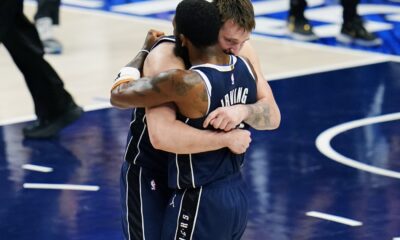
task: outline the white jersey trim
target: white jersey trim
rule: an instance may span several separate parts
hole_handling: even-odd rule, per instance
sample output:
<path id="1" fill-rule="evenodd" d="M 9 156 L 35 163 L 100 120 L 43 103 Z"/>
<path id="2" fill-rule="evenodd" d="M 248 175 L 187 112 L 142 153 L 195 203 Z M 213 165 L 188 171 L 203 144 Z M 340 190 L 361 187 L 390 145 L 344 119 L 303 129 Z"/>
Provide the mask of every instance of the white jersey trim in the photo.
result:
<path id="1" fill-rule="evenodd" d="M 174 239 L 176 239 L 178 230 L 179 228 L 179 218 L 181 213 L 183 201 L 184 197 L 186 193 L 187 189 L 185 189 L 183 194 L 182 195 L 180 203 L 180 206 L 179 211 L 177 217 L 176 229 Z"/>
<path id="2" fill-rule="evenodd" d="M 189 154 L 190 167 L 191 171 L 192 185 L 193 188 L 196 188 L 194 173 L 193 163 L 192 158 L 192 154 Z M 190 119 L 188 117 L 185 122 L 187 125 Z"/>
<path id="3" fill-rule="evenodd" d="M 178 190 L 179 189 L 181 189 L 179 182 L 179 169 L 178 158 L 178 154 L 175 155 L 175 160 L 177 172 L 177 176 L 176 179 L 177 179 L 176 181 Z"/>
<path id="4" fill-rule="evenodd" d="M 127 161 L 126 157 L 127 157 L 128 150 L 130 149 L 130 146 L 132 143 L 133 136 L 132 135 L 127 146 L 125 150 L 124 159 L 126 161 Z M 129 131 L 131 131 L 132 125 L 136 120 L 136 110 L 137 110 L 135 107 L 134 111 L 133 116 L 134 114 L 133 120 L 130 122 Z"/>
<path id="5" fill-rule="evenodd" d="M 215 69 L 222 72 L 228 72 L 233 70 L 234 68 L 235 63 L 236 65 L 237 60 L 236 56 L 230 55 L 230 64 L 228 65 L 218 65 L 206 63 L 206 64 L 195 65 L 190 68 L 190 70 L 195 70 L 195 68 L 202 67 L 206 67 Z"/>
<path id="6" fill-rule="evenodd" d="M 239 56 L 239 57 L 245 64 L 248 70 L 252 76 L 254 80 L 256 80 L 255 76 L 256 76 L 249 64 L 244 58 Z"/>
<path id="7" fill-rule="evenodd" d="M 192 232 L 190 236 L 190 240 L 193 238 L 193 234 L 195 230 L 198 214 L 200 204 L 201 200 L 202 193 L 203 187 L 200 187 L 200 191 L 198 199 L 198 201 L 196 209 L 195 218 L 193 224 Z"/>
<path id="8" fill-rule="evenodd" d="M 136 164 L 136 161 L 139 156 L 141 152 L 140 148 L 140 144 L 145 131 L 147 127 L 146 123 L 145 122 L 146 115 L 144 115 L 142 120 L 143 122 L 143 128 L 142 132 L 140 136 L 136 147 L 137 147 L 138 152 L 135 157 L 133 163 Z"/>
<path id="9" fill-rule="evenodd" d="M 139 178 L 139 183 L 140 199 L 141 215 L 142 224 L 142 228 L 143 240 L 145 240 L 145 236 L 144 221 L 143 203 L 142 194 L 142 167 L 140 167 Z"/>
<path id="10" fill-rule="evenodd" d="M 129 214 L 129 206 L 128 202 L 129 190 L 129 185 L 128 176 L 130 169 L 131 165 L 132 164 L 128 163 L 129 165 L 125 176 L 126 182 L 126 191 L 125 189 L 126 195 L 126 200 L 125 202 L 127 211 L 126 212 L 126 218 L 127 226 L 128 238 L 129 240 L 131 239 L 130 235 L 130 231 Z"/>

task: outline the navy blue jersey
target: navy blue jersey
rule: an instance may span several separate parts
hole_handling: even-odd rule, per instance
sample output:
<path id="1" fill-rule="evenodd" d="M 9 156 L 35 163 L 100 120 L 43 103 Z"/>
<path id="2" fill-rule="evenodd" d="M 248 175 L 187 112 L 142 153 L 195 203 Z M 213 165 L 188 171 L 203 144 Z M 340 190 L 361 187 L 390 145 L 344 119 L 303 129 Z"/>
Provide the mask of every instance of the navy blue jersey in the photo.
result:
<path id="1" fill-rule="evenodd" d="M 207 87 L 209 99 L 209 105 L 208 114 L 219 107 L 236 105 L 237 104 L 249 104 L 257 102 L 257 87 L 254 73 L 246 61 L 239 57 L 231 56 L 231 64 L 222 66 L 218 65 L 208 64 L 193 66 L 191 70 L 198 72 L 203 79 Z M 169 154 L 169 167 L 168 178 L 170 187 L 179 189 L 186 188 L 195 188 L 223 178 L 239 171 L 244 159 L 244 154 L 233 154 L 228 147 L 219 150 L 195 154 Z M 206 117 L 195 119 L 190 119 L 178 114 L 178 119 L 195 128 L 203 129 L 202 125 Z"/>
<path id="2" fill-rule="evenodd" d="M 130 131 L 127 140 L 127 145 L 125 154 L 124 159 L 129 162 L 147 169 L 152 170 L 157 174 L 167 175 L 168 164 L 167 159 L 168 159 L 168 155 L 165 151 L 154 149 L 150 141 L 148 132 L 145 112 L 145 108 L 137 108 L 133 110 L 131 120 L 130 127 Z M 170 36 L 164 36 L 157 41 L 153 46 L 152 49 L 164 42 L 175 42 L 175 38 Z"/>

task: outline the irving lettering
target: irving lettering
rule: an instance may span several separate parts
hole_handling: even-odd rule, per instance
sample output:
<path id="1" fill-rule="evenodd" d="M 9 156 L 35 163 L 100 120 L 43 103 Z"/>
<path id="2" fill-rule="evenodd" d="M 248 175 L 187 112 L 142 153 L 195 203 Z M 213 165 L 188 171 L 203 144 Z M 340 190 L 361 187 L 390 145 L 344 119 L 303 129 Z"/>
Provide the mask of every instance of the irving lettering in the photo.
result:
<path id="1" fill-rule="evenodd" d="M 248 88 L 244 88 L 240 87 L 232 90 L 227 94 L 225 95 L 223 99 L 219 100 L 221 101 L 221 105 L 222 107 L 235 105 L 236 104 L 245 104 L 247 99 L 248 92 Z"/>

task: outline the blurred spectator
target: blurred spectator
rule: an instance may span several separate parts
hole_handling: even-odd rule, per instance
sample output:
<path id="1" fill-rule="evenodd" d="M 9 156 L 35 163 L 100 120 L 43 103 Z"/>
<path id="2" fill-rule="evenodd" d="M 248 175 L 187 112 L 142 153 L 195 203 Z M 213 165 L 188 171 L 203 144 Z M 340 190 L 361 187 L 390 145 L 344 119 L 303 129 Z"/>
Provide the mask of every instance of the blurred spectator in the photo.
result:
<path id="1" fill-rule="evenodd" d="M 60 0 L 37 0 L 38 4 L 37 11 L 34 18 L 35 20 L 35 24 L 37 29 L 44 48 L 45 53 L 52 54 L 62 54 L 62 45 L 58 40 L 54 38 L 54 26 L 59 24 L 59 10 L 61 2 Z"/>
<path id="2" fill-rule="evenodd" d="M 363 46 L 377 46 L 382 44 L 382 40 L 373 34 L 367 31 L 365 27 L 362 19 L 357 12 L 357 6 L 360 0 L 340 0 L 343 8 L 343 22 L 341 28 L 341 33 L 336 37 L 337 41 L 347 44 L 354 43 Z M 304 13 L 307 4 L 306 0 L 290 0 L 290 6 L 288 20 L 288 26 L 291 36 L 295 39 L 303 41 L 312 41 L 318 39 L 314 32 L 312 27 L 307 19 L 305 18 Z"/>
<path id="3" fill-rule="evenodd" d="M 81 107 L 77 106 L 69 93 L 64 88 L 62 80 L 48 62 L 43 57 L 44 53 L 42 45 L 37 31 L 35 27 L 27 18 L 23 13 L 23 0 L 0 0 L 0 40 L 8 51 L 17 66 L 22 73 L 33 99 L 37 120 L 31 125 L 24 128 L 23 131 L 24 136 L 28 138 L 47 138 L 55 136 L 64 127 L 79 118 L 83 111 Z"/>

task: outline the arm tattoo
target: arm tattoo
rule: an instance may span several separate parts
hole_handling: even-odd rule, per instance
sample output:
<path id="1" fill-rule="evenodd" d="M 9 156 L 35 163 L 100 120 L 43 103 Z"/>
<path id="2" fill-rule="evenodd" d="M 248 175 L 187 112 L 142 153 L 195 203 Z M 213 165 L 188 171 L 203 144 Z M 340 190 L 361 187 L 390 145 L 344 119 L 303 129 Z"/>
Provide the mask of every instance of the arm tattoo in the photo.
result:
<path id="1" fill-rule="evenodd" d="M 258 102 L 260 103 L 250 104 L 252 105 L 247 105 L 249 111 L 249 115 L 245 122 L 251 126 L 256 129 L 265 129 L 270 127 L 271 125 L 271 120 L 270 107 L 264 102 Z"/>
<path id="2" fill-rule="evenodd" d="M 183 81 L 174 81 L 174 79 L 171 79 L 169 80 L 173 82 L 173 88 L 174 88 L 177 95 L 180 96 L 184 96 L 198 84 L 199 84 L 199 81 L 196 75 L 190 74 L 188 76 L 184 76 L 183 79 Z"/>

